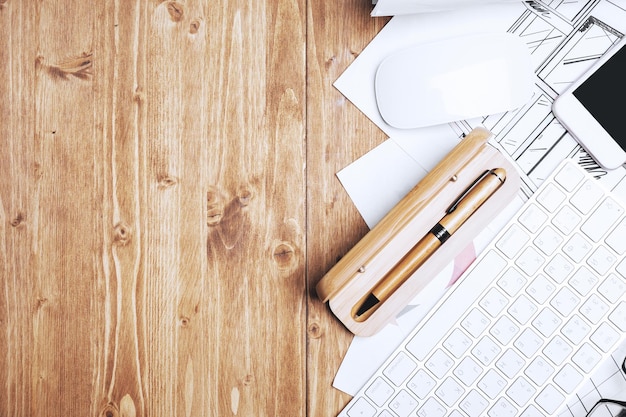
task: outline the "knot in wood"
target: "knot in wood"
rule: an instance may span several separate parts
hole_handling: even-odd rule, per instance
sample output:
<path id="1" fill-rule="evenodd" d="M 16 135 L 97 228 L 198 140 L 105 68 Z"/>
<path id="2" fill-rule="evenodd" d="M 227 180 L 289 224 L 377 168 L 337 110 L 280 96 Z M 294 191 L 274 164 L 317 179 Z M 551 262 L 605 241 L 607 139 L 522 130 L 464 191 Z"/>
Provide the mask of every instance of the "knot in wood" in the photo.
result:
<path id="1" fill-rule="evenodd" d="M 123 222 L 121 222 L 114 226 L 114 233 L 113 240 L 115 245 L 122 246 L 126 245 L 130 240 L 132 236 L 132 232 L 130 226 Z"/>
<path id="2" fill-rule="evenodd" d="M 171 1 L 167 3 L 167 9 L 171 19 L 174 22 L 179 22 L 182 20 L 184 13 L 183 5 L 182 4 L 178 2 Z"/>
<path id="3" fill-rule="evenodd" d="M 145 94 L 142 88 L 141 87 L 137 87 L 133 96 L 133 100 L 137 103 L 140 103 L 145 102 Z"/>
<path id="4" fill-rule="evenodd" d="M 194 19 L 190 24 L 189 34 L 197 34 L 199 30 L 201 23 L 199 19 Z"/>
<path id="5" fill-rule="evenodd" d="M 56 79 L 67 80 L 73 77 L 84 80 L 91 78 L 93 71 L 93 54 L 90 52 L 85 52 L 79 55 L 58 63 L 44 66 L 49 75 Z M 39 63 L 43 65 L 43 57 Z"/>
<path id="6" fill-rule="evenodd" d="M 337 60 L 336 56 L 332 55 L 334 56 L 332 56 L 326 60 L 325 64 L 325 68 L 328 69 L 334 65 L 335 65 Z"/>
<path id="7" fill-rule="evenodd" d="M 223 200 L 219 191 L 215 187 L 211 187 L 207 192 L 207 224 L 209 227 L 219 225 L 221 221 L 224 214 Z"/>
<path id="8" fill-rule="evenodd" d="M 48 298 L 42 297 L 37 297 L 36 302 L 36 309 L 38 310 L 42 309 L 44 305 L 48 302 Z"/>
<path id="9" fill-rule="evenodd" d="M 307 330 L 309 337 L 313 339 L 317 339 L 321 337 L 323 333 L 318 323 L 314 322 L 309 325 Z"/>
<path id="10" fill-rule="evenodd" d="M 210 226 L 216 226 L 220 223 L 223 216 L 223 213 L 221 209 L 214 207 L 213 208 L 209 208 L 207 211 L 207 225 Z"/>
<path id="11" fill-rule="evenodd" d="M 100 414 L 100 417 L 119 417 L 119 412 L 117 408 L 112 404 L 107 404 L 103 409 Z"/>
<path id="12" fill-rule="evenodd" d="M 10 223 L 12 227 L 17 228 L 23 225 L 24 221 L 24 217 L 23 213 L 20 212 L 19 211 L 13 220 L 12 219 Z"/>
<path id="13" fill-rule="evenodd" d="M 294 261 L 295 256 L 295 252 L 292 246 L 287 243 L 279 243 L 276 247 L 273 252 L 273 256 L 275 261 L 281 269 L 284 268 L 288 268 Z"/>
<path id="14" fill-rule="evenodd" d="M 190 317 L 182 315 L 182 316 L 179 317 L 179 322 L 181 327 L 184 328 L 188 327 L 190 323 L 191 320 Z"/>
<path id="15" fill-rule="evenodd" d="M 244 207 L 248 205 L 253 198 L 253 193 L 251 190 L 243 188 L 238 194 L 238 201 L 240 205 L 240 206 Z"/>
<path id="16" fill-rule="evenodd" d="M 254 381 L 254 376 L 251 374 L 247 374 L 242 380 L 242 384 L 245 386 L 247 386 L 251 385 Z"/>
<path id="17" fill-rule="evenodd" d="M 34 168 L 34 172 L 35 178 L 36 180 L 40 180 L 43 176 L 43 169 L 40 163 L 36 162 L 35 162 L 33 166 Z"/>
<path id="18" fill-rule="evenodd" d="M 168 175 L 160 175 L 158 178 L 158 186 L 161 188 L 168 188 L 173 186 L 177 184 L 178 183 L 178 179 L 176 177 Z"/>

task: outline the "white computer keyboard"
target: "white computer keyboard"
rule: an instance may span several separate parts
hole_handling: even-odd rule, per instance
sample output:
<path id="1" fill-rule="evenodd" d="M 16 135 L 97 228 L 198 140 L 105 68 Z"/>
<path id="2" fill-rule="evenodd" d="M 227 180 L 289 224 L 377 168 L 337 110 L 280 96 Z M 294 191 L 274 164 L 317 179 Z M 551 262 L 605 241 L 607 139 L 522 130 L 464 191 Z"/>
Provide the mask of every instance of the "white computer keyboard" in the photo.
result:
<path id="1" fill-rule="evenodd" d="M 626 334 L 626 224 L 624 205 L 574 162 L 564 161 L 485 250 L 462 277 L 371 378 L 339 415 L 343 417 L 444 417 L 485 417 L 517 416 L 530 417 L 555 415 L 585 378 L 608 357 Z"/>

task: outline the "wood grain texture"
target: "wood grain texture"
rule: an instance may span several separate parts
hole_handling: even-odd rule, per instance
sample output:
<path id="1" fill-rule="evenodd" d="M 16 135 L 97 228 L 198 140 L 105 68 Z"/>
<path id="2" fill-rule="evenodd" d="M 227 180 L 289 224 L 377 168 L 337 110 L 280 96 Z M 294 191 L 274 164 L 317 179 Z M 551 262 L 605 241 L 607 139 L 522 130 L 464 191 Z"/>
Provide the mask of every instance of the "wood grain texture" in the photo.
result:
<path id="1" fill-rule="evenodd" d="M 368 1 L 354 0 L 336 3 L 298 0 L 79 1 L 0 0 L 0 247 L 0 416 L 314 416 L 335 415 L 348 400 L 330 385 L 351 336 L 316 297 L 313 288 L 324 272 L 364 234 L 366 228 L 334 176 L 337 171 L 381 141 L 384 136 L 332 87 L 332 83 L 377 32 L 385 21 L 370 18 Z"/>
<path id="2" fill-rule="evenodd" d="M 352 336 L 317 297 L 315 286 L 323 276 L 368 230 L 335 175 L 336 173 L 385 139 L 384 134 L 331 85 L 376 35 L 387 20 L 370 18 L 371 2 L 359 0 L 347 0 L 340 2 L 308 2 L 307 37 L 307 249 L 308 268 L 307 272 L 309 304 L 308 315 L 308 360 L 307 389 L 308 415 L 319 417 L 337 414 L 349 400 L 348 395 L 329 388 L 348 346 Z"/>

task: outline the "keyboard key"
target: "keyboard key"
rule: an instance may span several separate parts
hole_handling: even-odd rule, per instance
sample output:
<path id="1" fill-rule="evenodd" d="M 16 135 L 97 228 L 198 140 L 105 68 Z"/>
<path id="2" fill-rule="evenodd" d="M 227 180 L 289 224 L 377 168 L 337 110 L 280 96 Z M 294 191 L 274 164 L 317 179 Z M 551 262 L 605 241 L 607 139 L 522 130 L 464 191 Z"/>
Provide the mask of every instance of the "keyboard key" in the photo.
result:
<path id="1" fill-rule="evenodd" d="M 533 360 L 525 370 L 525 374 L 532 381 L 537 385 L 542 385 L 551 377 L 555 370 L 555 368 L 547 361 L 544 358 L 538 357 Z"/>
<path id="2" fill-rule="evenodd" d="M 566 164 L 555 174 L 554 179 L 557 183 L 561 185 L 567 192 L 572 192 L 584 178 L 584 174 L 574 166 L 569 164 Z"/>
<path id="3" fill-rule="evenodd" d="M 501 348 L 488 336 L 486 336 L 481 339 L 471 351 L 475 358 L 484 365 L 489 365 L 497 356 L 501 352 Z"/>
<path id="4" fill-rule="evenodd" d="M 600 246 L 591 254 L 587 260 L 587 264 L 591 266 L 598 274 L 602 275 L 606 274 L 616 261 L 617 259 L 615 255 L 603 246 Z"/>
<path id="5" fill-rule="evenodd" d="M 399 417 L 408 417 L 412 411 L 416 408 L 418 404 L 416 400 L 407 392 L 405 390 L 401 390 L 395 398 L 391 401 L 390 406 L 391 409 L 394 410 Z"/>
<path id="6" fill-rule="evenodd" d="M 446 413 L 446 408 L 442 405 L 436 400 L 431 396 L 423 405 L 418 411 L 417 414 L 420 417 L 444 417 Z"/>
<path id="7" fill-rule="evenodd" d="M 425 364 L 426 368 L 431 371 L 434 376 L 441 379 L 451 368 L 453 366 L 454 362 L 442 349 L 437 349 L 430 358 Z"/>
<path id="8" fill-rule="evenodd" d="M 606 323 L 601 323 L 597 330 L 593 333 L 590 339 L 601 351 L 606 352 L 610 352 L 613 347 L 618 341 L 620 336 L 618 332 L 612 327 Z"/>
<path id="9" fill-rule="evenodd" d="M 533 327 L 539 331 L 543 335 L 547 337 L 551 336 L 554 332 L 561 324 L 561 319 L 550 309 L 544 308 L 537 316 L 532 323 Z"/>
<path id="10" fill-rule="evenodd" d="M 511 349 L 508 349 L 496 362 L 496 366 L 506 377 L 512 378 L 524 367 L 525 363 L 524 359 L 521 356 Z"/>
<path id="11" fill-rule="evenodd" d="M 349 409 L 347 413 L 349 417 L 373 417 L 376 413 L 376 409 L 370 404 L 362 397 L 359 397 Z"/>
<path id="12" fill-rule="evenodd" d="M 587 255 L 591 251 L 592 247 L 590 243 L 582 235 L 575 233 L 567 242 L 564 247 L 564 252 L 569 258 L 575 262 L 581 262 Z"/>
<path id="13" fill-rule="evenodd" d="M 573 349 L 569 343 L 564 340 L 564 339 L 557 335 L 547 344 L 543 351 L 544 355 L 553 363 L 558 366 L 562 364 L 570 355 L 573 351 Z"/>
<path id="14" fill-rule="evenodd" d="M 499 398 L 495 404 L 488 412 L 488 417 L 515 417 L 517 412 L 517 408 L 504 398 Z"/>
<path id="15" fill-rule="evenodd" d="M 531 404 L 528 408 L 526 408 L 522 414 L 521 413 L 520 417 L 545 417 L 545 414 L 539 411 L 535 406 Z"/>
<path id="16" fill-rule="evenodd" d="M 497 288 L 491 288 L 478 304 L 492 317 L 496 317 L 508 303 L 508 298 L 501 293 Z"/>
<path id="17" fill-rule="evenodd" d="M 574 266 L 562 255 L 558 252 L 549 262 L 546 266 L 544 270 L 548 276 L 558 283 L 562 283 L 570 274 L 574 270 Z"/>
<path id="18" fill-rule="evenodd" d="M 626 278 L 626 258 L 625 258 L 617 265 L 616 270 L 621 276 Z"/>
<path id="19" fill-rule="evenodd" d="M 490 398 L 495 399 L 506 386 L 507 382 L 498 372 L 490 368 L 476 386 L 486 395 Z"/>
<path id="20" fill-rule="evenodd" d="M 606 243 L 616 252 L 622 256 L 626 252 L 626 239 L 623 237 L 626 236 L 626 217 L 618 225 L 609 235 L 606 240 Z"/>
<path id="21" fill-rule="evenodd" d="M 450 408 L 461 396 L 465 391 L 460 384 L 458 384 L 453 378 L 447 377 L 443 382 L 435 392 L 435 393 L 440 400 Z"/>
<path id="22" fill-rule="evenodd" d="M 530 239 L 530 237 L 518 224 L 513 224 L 503 235 L 496 244 L 496 246 L 504 255 L 512 260 Z"/>
<path id="23" fill-rule="evenodd" d="M 611 313 L 609 316 L 610 321 L 622 332 L 626 332 L 626 302 L 622 301 Z"/>
<path id="24" fill-rule="evenodd" d="M 462 331 L 459 329 L 454 329 L 453 331 L 443 344 L 443 345 L 451 354 L 457 358 L 460 358 L 467 349 L 471 346 L 472 342 L 470 338 Z"/>
<path id="25" fill-rule="evenodd" d="M 490 329 L 490 334 L 503 345 L 508 344 L 515 336 L 519 332 L 519 328 L 510 318 L 506 316 L 501 316 L 498 320 Z"/>
<path id="26" fill-rule="evenodd" d="M 534 331 L 530 328 L 528 328 L 523 331 L 518 339 L 514 343 L 514 345 L 525 357 L 530 358 L 536 353 L 543 343 L 544 339 L 541 337 Z"/>
<path id="27" fill-rule="evenodd" d="M 626 281 L 614 274 L 610 274 L 600 285 L 598 289 L 599 293 L 604 296 L 606 300 L 613 304 L 626 292 Z"/>
<path id="28" fill-rule="evenodd" d="M 562 287 L 556 295 L 549 303 L 563 316 L 568 316 L 576 307 L 579 304 L 580 300 L 568 287 Z"/>
<path id="29" fill-rule="evenodd" d="M 465 357 L 454 371 L 454 375 L 463 383 L 467 386 L 473 384 L 476 379 L 480 376 L 483 370 L 481 366 L 475 361 L 470 357 Z"/>
<path id="30" fill-rule="evenodd" d="M 506 393 L 517 405 L 521 407 L 527 404 L 529 400 L 533 397 L 536 391 L 532 384 L 523 377 L 518 377 L 511 385 L 509 389 L 507 389 Z"/>
<path id="31" fill-rule="evenodd" d="M 381 407 L 390 399 L 394 392 L 394 388 L 381 378 L 379 377 L 374 380 L 374 381 L 368 388 L 365 392 L 369 399 L 373 402 L 378 406 Z"/>
<path id="32" fill-rule="evenodd" d="M 543 190 L 539 192 L 538 196 L 536 197 L 536 201 L 544 207 L 547 211 L 551 213 L 555 212 L 558 207 L 565 201 L 566 195 L 553 184 L 552 183 L 548 183 Z"/>
<path id="33" fill-rule="evenodd" d="M 597 181 L 589 179 L 591 180 L 586 180 L 582 187 L 575 193 L 571 199 L 572 205 L 582 212 L 580 213 L 587 214 L 602 197 L 604 193 L 600 186 L 597 183 Z"/>
<path id="34" fill-rule="evenodd" d="M 569 206 L 563 206 L 559 211 L 552 220 L 552 224 L 560 231 L 565 235 L 569 235 L 577 226 L 581 220 L 581 217 Z"/>
<path id="35" fill-rule="evenodd" d="M 401 351 L 394 359 L 385 369 L 383 373 L 394 385 L 399 386 L 404 382 L 415 369 L 418 365 L 412 360 L 411 360 L 407 354 Z"/>
<path id="36" fill-rule="evenodd" d="M 532 302 L 529 298 L 524 295 L 519 296 L 509 308 L 508 311 L 511 315 L 517 322 L 521 324 L 525 324 L 536 312 L 538 308 L 536 304 Z"/>
<path id="37" fill-rule="evenodd" d="M 623 214 L 624 210 L 616 201 L 609 197 L 607 197 L 598 207 L 588 219 L 582 224 L 581 229 L 592 241 L 597 242 L 608 232 L 611 227 L 619 218 Z"/>
<path id="38" fill-rule="evenodd" d="M 547 226 L 540 232 L 534 240 L 533 243 L 540 249 L 542 253 L 548 256 L 552 255 L 561 244 L 564 240 L 560 233 L 556 232 L 551 226 Z"/>
<path id="39" fill-rule="evenodd" d="M 592 294 L 587 298 L 583 304 L 580 309 L 581 314 L 589 321 L 594 324 L 600 323 L 599 322 L 609 310 L 609 306 L 598 296 L 596 294 Z"/>
<path id="40" fill-rule="evenodd" d="M 573 315 L 566 323 L 561 330 L 561 332 L 570 342 L 577 346 L 587 335 L 590 332 L 591 328 L 583 319 L 576 315 Z"/>
<path id="41" fill-rule="evenodd" d="M 467 396 L 461 401 L 460 406 L 461 409 L 466 412 L 469 417 L 481 417 L 486 409 L 489 403 L 479 392 L 475 390 L 471 390 Z"/>
<path id="42" fill-rule="evenodd" d="M 425 398 L 430 391 L 436 386 L 436 382 L 425 370 L 421 369 L 416 372 L 407 385 L 410 390 L 419 398 L 421 399 Z"/>
<path id="43" fill-rule="evenodd" d="M 487 328 L 490 323 L 490 321 L 487 316 L 478 309 L 474 308 L 470 312 L 462 321 L 460 325 L 468 331 L 468 333 L 474 337 L 478 337 Z"/>
<path id="44" fill-rule="evenodd" d="M 554 382 L 565 392 L 569 394 L 573 392 L 583 379 L 583 375 L 569 363 L 562 366 L 554 378 Z"/>
<path id="45" fill-rule="evenodd" d="M 549 384 L 540 392 L 536 400 L 538 405 L 550 415 L 554 413 L 565 399 L 565 398 L 555 387 Z"/>
<path id="46" fill-rule="evenodd" d="M 530 204 L 519 217 L 519 221 L 528 231 L 532 233 L 536 233 L 549 217 L 541 210 L 536 204 Z"/>
<path id="47" fill-rule="evenodd" d="M 575 272 L 575 273 L 569 281 L 570 286 L 579 294 L 582 296 L 586 296 L 594 288 L 598 281 L 597 276 L 583 266 Z"/>
<path id="48" fill-rule="evenodd" d="M 522 274 L 515 269 L 509 268 L 502 276 L 497 283 L 500 288 L 508 295 L 511 297 L 517 294 L 523 287 L 527 281 Z"/>
<path id="49" fill-rule="evenodd" d="M 527 247 L 517 258 L 514 263 L 524 272 L 528 275 L 531 276 L 535 274 L 543 264 L 545 262 L 545 258 L 533 247 Z"/>
<path id="50" fill-rule="evenodd" d="M 572 359 L 575 364 L 579 366 L 583 373 L 589 373 L 599 362 L 601 358 L 601 354 L 593 347 L 589 343 L 584 343 L 578 351 L 574 355 Z"/>
<path id="51" fill-rule="evenodd" d="M 556 289 L 556 286 L 542 274 L 539 274 L 534 280 L 528 287 L 526 291 L 537 303 L 542 304 L 553 294 Z"/>

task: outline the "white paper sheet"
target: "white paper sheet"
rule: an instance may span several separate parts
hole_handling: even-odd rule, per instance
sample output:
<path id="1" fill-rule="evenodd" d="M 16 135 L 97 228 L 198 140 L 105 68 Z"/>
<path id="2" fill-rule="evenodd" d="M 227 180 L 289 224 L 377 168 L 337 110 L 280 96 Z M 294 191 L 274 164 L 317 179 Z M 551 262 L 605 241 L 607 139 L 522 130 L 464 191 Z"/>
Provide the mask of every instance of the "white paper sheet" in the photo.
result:
<path id="1" fill-rule="evenodd" d="M 457 9 L 464 7 L 483 7 L 490 4 L 507 2 L 520 1 L 518 0 L 378 0 L 372 12 L 372 16 L 378 17 L 381 16 L 391 16 L 408 14 L 423 13 Z"/>

